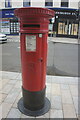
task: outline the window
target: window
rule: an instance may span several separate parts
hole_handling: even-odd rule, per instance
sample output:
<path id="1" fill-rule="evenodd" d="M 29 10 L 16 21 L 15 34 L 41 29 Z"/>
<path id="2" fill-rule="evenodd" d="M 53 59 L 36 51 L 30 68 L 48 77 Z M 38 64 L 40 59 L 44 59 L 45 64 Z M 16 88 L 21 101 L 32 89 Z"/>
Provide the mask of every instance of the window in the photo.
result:
<path id="1" fill-rule="evenodd" d="M 45 0 L 45 7 L 49 7 L 53 6 L 53 0 Z"/>
<path id="2" fill-rule="evenodd" d="M 29 7 L 30 5 L 30 0 L 23 0 L 23 7 Z"/>
<path id="3" fill-rule="evenodd" d="M 12 7 L 11 0 L 5 0 L 5 7 Z"/>
<path id="4" fill-rule="evenodd" d="M 68 7 L 69 3 L 69 0 L 61 0 L 61 7 Z"/>
<path id="5" fill-rule="evenodd" d="M 68 20 L 60 19 L 58 25 L 58 34 L 69 35 L 78 35 L 78 23 L 77 23 L 74 21 L 67 19 Z"/>

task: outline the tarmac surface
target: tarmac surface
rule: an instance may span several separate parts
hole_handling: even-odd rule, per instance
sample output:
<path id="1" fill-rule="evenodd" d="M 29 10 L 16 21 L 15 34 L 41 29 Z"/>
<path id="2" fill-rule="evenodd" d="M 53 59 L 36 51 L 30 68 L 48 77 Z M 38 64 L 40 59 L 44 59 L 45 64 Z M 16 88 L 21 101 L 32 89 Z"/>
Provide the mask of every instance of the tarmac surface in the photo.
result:
<path id="1" fill-rule="evenodd" d="M 0 67 L 0 70 L 5 71 L 17 72 L 21 72 L 21 68 L 20 59 L 21 61 L 20 56 L 20 47 L 19 42 L 20 44 L 19 40 L 19 36 L 9 36 L 8 41 L 7 39 L 7 43 L 1 44 L 0 45 L 1 49 L 2 47 L 2 53 L 0 54 L 0 58 L 2 58 L 2 67 Z"/>
<path id="2" fill-rule="evenodd" d="M 0 44 L 0 49 L 3 49 L 1 50 L 3 51 L 0 50 L 0 57 L 2 61 L 2 63 L 0 69 L 2 71 L 18 72 L 21 72 L 21 65 L 20 50 L 20 36 L 7 36 L 8 39 L 7 42 L 8 43 Z M 77 39 L 65 38 L 66 39 L 62 38 L 54 38 L 56 37 L 52 38 L 54 37 L 50 37 L 49 36 L 48 41 L 52 41 L 52 40 L 56 42 L 60 42 L 69 43 L 77 44 L 78 42 L 78 40 Z"/>

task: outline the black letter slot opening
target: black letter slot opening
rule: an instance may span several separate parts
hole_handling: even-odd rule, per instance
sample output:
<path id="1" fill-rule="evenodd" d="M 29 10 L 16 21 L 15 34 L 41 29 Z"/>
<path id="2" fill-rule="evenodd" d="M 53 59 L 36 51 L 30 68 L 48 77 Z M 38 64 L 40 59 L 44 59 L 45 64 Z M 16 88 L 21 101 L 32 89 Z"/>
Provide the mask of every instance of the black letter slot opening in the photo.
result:
<path id="1" fill-rule="evenodd" d="M 40 25 L 38 24 L 23 24 L 23 27 L 33 27 L 40 28 Z"/>

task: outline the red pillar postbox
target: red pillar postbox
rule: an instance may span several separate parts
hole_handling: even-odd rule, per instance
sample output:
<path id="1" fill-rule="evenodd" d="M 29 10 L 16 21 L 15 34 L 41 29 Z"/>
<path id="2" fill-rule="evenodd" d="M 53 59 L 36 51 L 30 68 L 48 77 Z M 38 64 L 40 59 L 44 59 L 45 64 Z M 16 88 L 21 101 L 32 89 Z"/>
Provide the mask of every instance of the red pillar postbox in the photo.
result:
<path id="1" fill-rule="evenodd" d="M 28 7 L 26 8 L 19 8 L 15 10 L 15 14 L 19 19 L 20 17 L 20 44 L 21 56 L 22 74 L 22 88 L 23 98 L 20 99 L 18 103 L 18 107 L 20 111 L 27 115 L 36 116 L 37 116 L 41 115 L 45 113 L 49 110 L 50 106 L 50 102 L 49 101 L 45 96 L 46 84 L 45 86 L 46 76 L 46 68 L 47 50 L 47 41 L 48 29 L 49 19 L 53 17 L 54 15 L 54 11 L 50 10 L 46 8 L 40 8 Z"/>

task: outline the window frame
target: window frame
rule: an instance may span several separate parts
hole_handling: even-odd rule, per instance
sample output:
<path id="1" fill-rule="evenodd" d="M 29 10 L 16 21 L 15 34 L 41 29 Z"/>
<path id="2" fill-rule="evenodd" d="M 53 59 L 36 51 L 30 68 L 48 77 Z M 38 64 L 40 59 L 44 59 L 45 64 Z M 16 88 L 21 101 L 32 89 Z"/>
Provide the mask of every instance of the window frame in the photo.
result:
<path id="1" fill-rule="evenodd" d="M 5 8 L 11 8 L 12 6 L 12 0 L 5 0 Z"/>
<path id="2" fill-rule="evenodd" d="M 64 1 L 66 0 L 61 0 L 61 7 L 69 7 L 69 0 Z"/>
<path id="3" fill-rule="evenodd" d="M 53 7 L 53 0 L 47 1 L 49 0 L 45 0 L 45 7 Z"/>
<path id="4" fill-rule="evenodd" d="M 31 1 L 29 0 L 23 0 L 23 7 L 30 7 L 31 5 Z"/>

